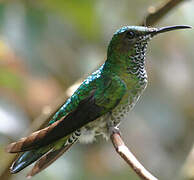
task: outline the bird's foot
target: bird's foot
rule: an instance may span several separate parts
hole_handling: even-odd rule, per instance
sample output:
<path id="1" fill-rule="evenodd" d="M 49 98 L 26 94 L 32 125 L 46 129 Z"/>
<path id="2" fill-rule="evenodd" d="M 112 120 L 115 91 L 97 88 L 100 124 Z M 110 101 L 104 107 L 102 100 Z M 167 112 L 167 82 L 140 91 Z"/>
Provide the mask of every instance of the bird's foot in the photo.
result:
<path id="1" fill-rule="evenodd" d="M 115 134 L 119 134 L 120 135 L 121 134 L 119 129 L 120 128 L 111 126 L 107 128 L 109 129 L 108 130 L 110 135 Z"/>

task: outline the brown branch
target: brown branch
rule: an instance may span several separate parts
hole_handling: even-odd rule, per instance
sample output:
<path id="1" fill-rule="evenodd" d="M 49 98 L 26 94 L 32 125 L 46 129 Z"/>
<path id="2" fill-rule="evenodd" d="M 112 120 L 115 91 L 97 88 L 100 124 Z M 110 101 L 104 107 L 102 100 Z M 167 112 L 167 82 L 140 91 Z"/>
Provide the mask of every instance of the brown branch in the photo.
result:
<path id="1" fill-rule="evenodd" d="M 153 176 L 150 172 L 146 170 L 131 152 L 127 147 L 123 141 L 118 131 L 118 129 L 116 133 L 115 130 L 110 130 L 111 135 L 111 139 L 116 151 L 127 163 L 136 173 L 142 180 L 158 180 L 157 178 Z"/>
<path id="2" fill-rule="evenodd" d="M 191 149 L 191 150 L 188 155 L 183 165 L 181 173 L 182 179 L 187 180 L 193 180 L 194 178 L 194 144 L 192 148 Z"/>
<path id="3" fill-rule="evenodd" d="M 178 5 L 185 0 L 167 0 L 167 1 L 163 3 L 158 7 L 150 6 L 148 9 L 148 13 L 145 18 L 143 22 L 139 24 L 142 26 L 151 26 L 155 24 L 161 19 L 168 13 Z"/>

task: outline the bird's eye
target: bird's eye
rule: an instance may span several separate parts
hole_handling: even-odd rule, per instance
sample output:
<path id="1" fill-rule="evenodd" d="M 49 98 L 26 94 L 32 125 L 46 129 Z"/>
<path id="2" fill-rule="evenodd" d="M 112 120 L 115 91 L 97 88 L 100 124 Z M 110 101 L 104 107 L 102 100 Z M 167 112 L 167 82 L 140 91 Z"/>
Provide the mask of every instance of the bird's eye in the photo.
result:
<path id="1" fill-rule="evenodd" d="M 128 31 L 126 34 L 127 38 L 129 39 L 133 39 L 135 37 L 135 33 L 131 31 Z"/>

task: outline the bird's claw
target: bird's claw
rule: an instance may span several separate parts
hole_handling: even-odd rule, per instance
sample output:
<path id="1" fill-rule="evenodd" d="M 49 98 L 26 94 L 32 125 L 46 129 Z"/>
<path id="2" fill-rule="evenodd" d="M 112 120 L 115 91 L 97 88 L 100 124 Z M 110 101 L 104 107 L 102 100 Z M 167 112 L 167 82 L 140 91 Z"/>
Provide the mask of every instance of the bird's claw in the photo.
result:
<path id="1" fill-rule="evenodd" d="M 120 136 L 120 131 L 118 127 L 109 127 L 109 131 L 110 135 L 115 134 L 119 134 Z"/>

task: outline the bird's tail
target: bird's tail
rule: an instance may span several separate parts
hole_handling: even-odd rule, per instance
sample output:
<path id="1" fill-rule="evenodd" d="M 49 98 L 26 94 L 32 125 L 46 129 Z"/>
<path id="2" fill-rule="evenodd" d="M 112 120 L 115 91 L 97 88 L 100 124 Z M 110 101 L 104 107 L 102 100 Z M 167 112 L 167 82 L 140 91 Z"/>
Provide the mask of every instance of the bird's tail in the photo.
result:
<path id="1" fill-rule="evenodd" d="M 29 178 L 33 176 L 41 171 L 47 167 L 51 164 L 57 159 L 73 145 L 76 141 L 76 139 L 70 143 L 68 142 L 69 136 L 67 136 L 49 145 L 36 149 L 24 152 L 14 161 L 10 169 L 11 173 L 16 173 L 20 171 L 34 162 L 37 161 L 36 163 L 32 169 L 28 174 L 27 177 Z"/>
<path id="2" fill-rule="evenodd" d="M 15 160 L 10 168 L 10 172 L 13 173 L 17 173 L 26 167 L 34 162 L 50 150 L 48 149 L 50 148 L 45 147 L 35 150 L 27 151 L 23 153 Z"/>
<path id="3" fill-rule="evenodd" d="M 58 149 L 52 150 L 39 159 L 29 173 L 27 174 L 27 178 L 30 178 L 40 172 L 46 168 L 61 156 L 65 152 L 70 148 L 72 144 L 70 144 L 65 146 Z"/>

